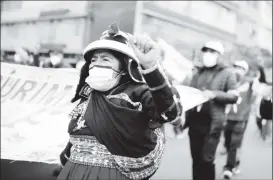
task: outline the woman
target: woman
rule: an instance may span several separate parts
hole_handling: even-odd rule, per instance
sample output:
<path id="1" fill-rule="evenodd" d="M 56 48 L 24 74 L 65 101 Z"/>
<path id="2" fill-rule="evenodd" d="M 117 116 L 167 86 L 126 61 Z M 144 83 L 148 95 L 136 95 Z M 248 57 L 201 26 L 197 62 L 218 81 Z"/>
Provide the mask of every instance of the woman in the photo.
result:
<path id="1" fill-rule="evenodd" d="M 78 106 L 74 109 L 70 115 L 71 119 L 68 129 L 70 136 L 70 140 L 66 147 L 60 156 L 61 161 L 64 166 L 57 180 L 70 179 L 84 180 L 97 179 L 148 179 L 155 173 L 159 166 L 163 151 L 165 142 L 165 137 L 162 126 L 165 122 L 177 123 L 182 107 L 176 103 L 176 98 L 173 94 L 170 87 L 157 65 L 159 49 L 151 39 L 145 36 L 133 37 L 119 30 L 115 23 L 110 29 L 104 32 L 100 40 L 90 43 L 84 51 L 84 58 L 86 62 L 82 68 L 79 82 L 73 102 L 80 100 Z"/>
<path id="2" fill-rule="evenodd" d="M 265 91 L 261 100 L 259 107 L 259 111 L 258 115 L 257 115 L 260 120 L 260 129 L 261 135 L 263 140 L 267 140 L 270 136 L 271 135 L 272 119 L 272 86 L 269 86 Z"/>

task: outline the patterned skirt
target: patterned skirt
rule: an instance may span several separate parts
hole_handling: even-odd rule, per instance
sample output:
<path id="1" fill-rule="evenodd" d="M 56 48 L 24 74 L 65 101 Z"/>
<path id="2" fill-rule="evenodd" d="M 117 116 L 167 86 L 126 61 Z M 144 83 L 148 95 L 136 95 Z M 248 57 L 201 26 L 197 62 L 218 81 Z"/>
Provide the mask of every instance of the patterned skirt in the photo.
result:
<path id="1" fill-rule="evenodd" d="M 100 167 L 87 165 L 77 164 L 70 161 L 68 161 L 59 175 L 57 179 L 58 180 L 129 180 L 129 178 L 122 174 L 119 170 L 112 168 Z"/>
<path id="2" fill-rule="evenodd" d="M 138 180 L 147 180 L 156 172 L 159 167 L 163 152 L 165 143 L 164 142 L 164 135 L 161 129 L 156 129 L 155 132 L 157 135 L 157 144 L 155 148 L 150 153 L 145 156 L 137 158 L 128 157 L 115 155 L 111 154 L 106 147 L 98 142 L 94 136 L 70 135 L 70 141 L 72 145 L 71 149 L 71 153 L 68 161 L 58 177 L 58 180 L 89 180 L 98 179 L 109 180 L 116 179 L 127 180 L 131 179 Z"/>

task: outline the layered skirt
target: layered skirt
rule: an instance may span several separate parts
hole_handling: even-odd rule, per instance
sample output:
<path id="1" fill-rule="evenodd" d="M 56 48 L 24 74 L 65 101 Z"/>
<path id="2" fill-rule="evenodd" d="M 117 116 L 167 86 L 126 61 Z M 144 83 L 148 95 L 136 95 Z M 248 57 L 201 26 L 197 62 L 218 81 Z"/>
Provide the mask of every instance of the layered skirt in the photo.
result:
<path id="1" fill-rule="evenodd" d="M 58 180 L 129 180 L 129 178 L 124 175 L 118 170 L 114 168 L 99 167 L 74 163 L 70 161 L 68 161 L 59 175 L 57 179 Z"/>
<path id="2" fill-rule="evenodd" d="M 132 179 L 139 180 L 144 180 L 148 179 L 155 173 L 159 166 L 162 157 L 164 146 L 164 135 L 161 129 L 156 129 L 155 132 L 157 136 L 157 144 L 154 150 L 145 156 L 137 158 L 128 157 L 115 155 L 111 154 L 106 147 L 98 142 L 94 136 L 70 135 L 70 142 L 72 143 L 71 152 L 69 159 L 62 170 L 57 180 L 113 180 L 111 179 L 126 180 Z"/>

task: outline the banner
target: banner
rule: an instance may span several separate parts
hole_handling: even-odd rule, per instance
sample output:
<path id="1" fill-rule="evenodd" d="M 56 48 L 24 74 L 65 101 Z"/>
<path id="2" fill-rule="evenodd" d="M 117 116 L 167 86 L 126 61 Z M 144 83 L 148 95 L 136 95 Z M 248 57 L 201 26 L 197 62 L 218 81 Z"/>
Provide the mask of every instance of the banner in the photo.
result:
<path id="1" fill-rule="evenodd" d="M 209 100 L 209 99 L 206 98 L 200 90 L 191 87 L 180 85 L 175 86 L 175 87 L 179 93 L 181 102 L 183 107 L 183 110 L 184 112 L 197 106 L 204 103 L 205 102 Z"/>
<path id="2" fill-rule="evenodd" d="M 59 163 L 59 155 L 65 146 L 69 139 L 67 131 L 69 120 L 68 115 L 75 105 L 69 102 L 74 95 L 80 72 L 76 69 L 45 69 L 34 67 L 11 64 L 5 63 L 1 63 L 1 144 L 1 158 L 6 159 L 33 161 L 51 163 Z M 184 86 L 177 86 L 183 106 L 185 111 L 206 101 L 201 92 L 196 89 Z"/>
<path id="3" fill-rule="evenodd" d="M 174 48 L 169 44 L 162 39 L 158 38 L 157 42 L 161 47 L 164 51 L 164 60 L 162 61 L 162 65 L 165 70 L 177 81 L 181 83 L 182 83 L 186 76 L 190 73 L 191 73 L 193 66 L 192 62 L 185 57 L 181 54 Z"/>
<path id="4" fill-rule="evenodd" d="M 67 129 L 69 121 L 68 114 L 72 109 L 74 105 L 70 101 L 74 94 L 77 83 L 78 83 L 79 73 L 76 69 L 43 69 L 34 67 L 10 64 L 6 63 L 1 63 L 1 140 L 2 144 L 1 149 L 1 158 L 32 161 L 40 161 L 50 163 L 54 163 L 58 162 L 59 153 L 61 152 L 68 141 L 68 137 Z"/>

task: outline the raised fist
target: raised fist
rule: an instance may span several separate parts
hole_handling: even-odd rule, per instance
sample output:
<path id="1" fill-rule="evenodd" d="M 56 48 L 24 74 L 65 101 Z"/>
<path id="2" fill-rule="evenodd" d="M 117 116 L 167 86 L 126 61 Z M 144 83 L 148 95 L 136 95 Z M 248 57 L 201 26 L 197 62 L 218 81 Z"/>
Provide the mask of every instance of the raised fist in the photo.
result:
<path id="1" fill-rule="evenodd" d="M 139 61 L 142 66 L 146 69 L 148 69 L 152 67 L 158 63 L 160 57 L 161 52 L 161 48 L 157 45 L 158 44 L 151 39 L 151 38 L 146 35 L 139 35 L 133 36 L 135 35 L 129 35 L 129 42 L 135 53 L 135 54 Z"/>

